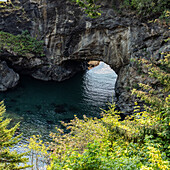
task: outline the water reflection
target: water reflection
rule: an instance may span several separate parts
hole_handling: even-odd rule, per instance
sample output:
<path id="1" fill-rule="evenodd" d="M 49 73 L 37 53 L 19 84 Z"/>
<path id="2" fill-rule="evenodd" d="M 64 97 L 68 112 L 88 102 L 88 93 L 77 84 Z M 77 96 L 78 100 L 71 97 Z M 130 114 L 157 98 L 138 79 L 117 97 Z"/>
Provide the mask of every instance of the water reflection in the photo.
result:
<path id="1" fill-rule="evenodd" d="M 113 100 L 114 100 L 115 93 L 114 89 L 117 76 L 115 72 L 111 69 L 109 65 L 105 64 L 104 62 L 100 62 L 100 64 L 96 67 L 86 72 L 86 73 L 83 77 L 83 89 L 84 87 L 83 94 L 83 102 L 88 103 L 93 106 L 105 106 L 106 102 L 110 102 Z"/>

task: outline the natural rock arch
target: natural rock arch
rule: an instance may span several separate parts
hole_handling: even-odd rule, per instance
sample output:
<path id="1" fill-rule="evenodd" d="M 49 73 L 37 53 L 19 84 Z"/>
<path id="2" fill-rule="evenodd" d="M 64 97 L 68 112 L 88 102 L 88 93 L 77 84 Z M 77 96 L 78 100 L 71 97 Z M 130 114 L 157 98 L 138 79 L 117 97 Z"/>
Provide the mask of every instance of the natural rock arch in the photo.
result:
<path id="1" fill-rule="evenodd" d="M 136 73 L 136 68 L 131 61 L 131 59 L 148 56 L 154 56 L 157 60 L 161 57 L 158 51 L 161 50 L 168 50 L 167 43 L 162 39 L 168 37 L 167 29 L 155 24 L 150 24 L 141 22 L 132 15 L 122 16 L 113 10 L 109 5 L 103 6 L 103 12 L 101 17 L 96 19 L 88 18 L 76 5 L 64 0 L 41 0 L 43 1 L 35 0 L 17 0 L 14 5 L 21 7 L 5 11 L 1 11 L 0 24 L 1 30 L 16 34 L 20 33 L 24 30 L 28 30 L 31 34 L 34 37 L 45 42 L 46 56 L 43 57 L 32 55 L 26 57 L 20 56 L 14 58 L 9 55 L 4 57 L 2 54 L 0 59 L 6 61 L 17 71 L 22 71 L 24 70 L 36 78 L 47 80 L 56 80 L 60 81 L 70 77 L 74 73 L 82 68 L 79 61 L 99 60 L 109 64 L 114 71 L 118 74 L 118 79 L 116 85 L 116 92 L 118 99 L 118 103 L 121 109 L 127 112 L 130 111 L 132 98 L 130 97 L 130 93 L 127 89 L 132 86 L 134 82 L 136 83 L 142 80 Z M 72 68 L 67 68 L 62 64 L 70 60 L 75 62 Z"/>
<path id="2" fill-rule="evenodd" d="M 100 30 L 94 29 L 92 30 L 91 31 L 89 27 L 85 32 L 82 33 L 79 39 L 79 41 L 77 41 L 76 45 L 73 45 L 74 41 L 70 41 L 69 45 L 67 47 L 63 52 L 65 60 L 69 59 L 70 58 L 73 60 L 96 60 L 103 61 L 109 65 L 118 73 L 121 67 L 129 63 L 129 58 L 130 53 L 129 46 L 129 29 L 119 28 L 121 29 L 116 29 L 114 33 L 114 31 L 106 30 Z M 67 55 L 69 56 L 67 59 Z"/>

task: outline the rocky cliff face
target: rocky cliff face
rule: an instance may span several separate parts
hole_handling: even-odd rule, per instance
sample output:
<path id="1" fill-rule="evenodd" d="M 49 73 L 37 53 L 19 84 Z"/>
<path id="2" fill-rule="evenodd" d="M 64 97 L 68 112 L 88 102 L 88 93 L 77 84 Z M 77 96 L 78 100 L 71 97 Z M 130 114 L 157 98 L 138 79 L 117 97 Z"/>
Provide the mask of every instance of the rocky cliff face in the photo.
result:
<path id="1" fill-rule="evenodd" d="M 9 88 L 15 87 L 17 84 L 19 80 L 19 75 L 13 71 L 13 70 L 8 67 L 5 61 L 1 62 L 0 63 L 0 91 L 5 91 Z"/>
<path id="2" fill-rule="evenodd" d="M 169 46 L 163 39 L 168 38 L 168 29 L 155 24 L 143 23 L 137 19 L 133 14 L 121 15 L 116 12 L 110 7 L 108 2 L 103 4 L 102 10 L 103 12 L 101 17 L 97 19 L 88 18 L 76 5 L 64 0 L 15 0 L 13 3 L 15 7 L 11 7 L 4 9 L 0 9 L 0 30 L 6 31 L 15 34 L 21 33 L 24 30 L 28 30 L 30 34 L 40 40 L 44 40 L 45 53 L 46 57 L 35 56 L 25 57 L 21 56 L 15 57 L 15 61 L 14 63 L 10 56 L 17 55 L 9 51 L 8 50 L 8 55 L 4 56 L 7 52 L 1 52 L 0 58 L 8 62 L 11 67 L 20 72 L 23 68 L 29 74 L 38 79 L 47 80 L 52 80 L 61 81 L 70 77 L 77 72 L 86 68 L 86 61 L 95 60 L 103 61 L 111 66 L 118 75 L 118 79 L 116 85 L 116 92 L 118 100 L 118 104 L 121 109 L 127 113 L 131 110 L 132 98 L 129 94 L 128 89 L 137 83 L 143 80 L 140 76 L 137 75 L 137 68 L 133 64 L 132 59 L 140 57 L 153 57 L 157 60 L 161 57 L 160 50 L 167 51 L 169 50 Z M 20 67 L 20 71 L 16 69 Z"/>

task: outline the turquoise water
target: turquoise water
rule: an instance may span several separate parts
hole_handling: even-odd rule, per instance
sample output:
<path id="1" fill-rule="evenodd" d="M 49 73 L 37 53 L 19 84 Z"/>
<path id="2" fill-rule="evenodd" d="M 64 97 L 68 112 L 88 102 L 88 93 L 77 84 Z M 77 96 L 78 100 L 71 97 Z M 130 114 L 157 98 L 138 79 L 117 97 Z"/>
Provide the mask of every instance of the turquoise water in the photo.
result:
<path id="1" fill-rule="evenodd" d="M 74 118 L 74 115 L 77 115 L 80 119 L 84 115 L 88 116 L 99 117 L 100 115 L 100 108 L 105 109 L 108 102 L 112 102 L 114 98 L 114 90 L 115 82 L 117 77 L 113 70 L 107 65 L 102 62 L 101 61 L 100 65 L 94 68 L 83 73 L 79 73 L 74 77 L 70 79 L 63 82 L 50 82 L 40 81 L 27 76 L 22 76 L 19 85 L 15 88 L 6 92 L 0 92 L 0 99 L 5 101 L 6 109 L 7 109 L 6 116 L 13 119 L 11 124 L 15 124 L 16 122 L 20 122 L 20 127 L 19 132 L 23 132 L 23 137 L 26 138 L 34 134 L 43 136 L 44 140 L 48 139 L 50 131 L 54 131 L 56 125 L 60 125 L 60 121 L 64 121 L 68 122 L 69 120 Z"/>

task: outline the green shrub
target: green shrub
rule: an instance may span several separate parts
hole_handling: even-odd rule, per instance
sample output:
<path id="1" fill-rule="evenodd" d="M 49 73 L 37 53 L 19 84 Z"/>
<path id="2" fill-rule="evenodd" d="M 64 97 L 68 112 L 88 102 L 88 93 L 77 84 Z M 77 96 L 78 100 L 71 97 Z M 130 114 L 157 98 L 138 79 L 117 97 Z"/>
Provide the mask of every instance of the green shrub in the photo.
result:
<path id="1" fill-rule="evenodd" d="M 123 0 L 119 1 L 113 0 L 115 1 L 112 1 L 114 8 L 119 9 L 119 7 L 126 8 L 128 8 L 136 11 L 137 13 L 138 14 L 146 17 L 155 16 L 156 14 L 157 18 L 159 16 L 164 16 L 164 15 L 169 9 L 169 0 Z M 100 7 L 101 6 L 96 4 L 97 0 L 72 0 L 72 1 L 77 3 L 88 15 L 88 16 L 93 18 L 97 17 L 101 15 Z"/>
<path id="2" fill-rule="evenodd" d="M 135 10 L 140 14 L 144 16 L 150 16 L 151 14 L 153 15 L 157 14 L 158 15 L 163 15 L 164 11 L 169 10 L 169 1 L 167 0 L 124 0 L 124 6 L 128 7 Z"/>
<path id="3" fill-rule="evenodd" d="M 84 8 L 84 10 L 88 15 L 89 17 L 94 18 L 99 17 L 101 14 L 99 9 L 100 7 L 101 6 L 96 4 L 96 0 L 70 0 L 74 2 L 76 2 L 83 10 Z"/>
<path id="4" fill-rule="evenodd" d="M 6 32 L 0 31 L 0 43 L 1 51 L 5 50 L 9 50 L 18 54 L 19 55 L 27 56 L 28 53 L 32 53 L 37 55 L 42 56 L 44 55 L 43 42 L 44 41 L 37 41 L 36 38 L 31 37 L 27 31 L 22 32 L 22 34 L 16 35 L 16 36 Z"/>
<path id="5" fill-rule="evenodd" d="M 23 169 L 24 169 L 31 166 L 26 164 L 28 160 L 28 159 L 24 157 L 28 153 L 23 153 L 19 154 L 15 151 L 11 151 L 10 148 L 14 147 L 20 140 L 21 135 L 16 136 L 14 137 L 15 132 L 19 125 L 20 124 L 17 124 L 12 128 L 9 129 L 7 126 L 9 125 L 10 121 L 10 119 L 4 119 L 3 115 L 5 112 L 5 107 L 3 102 L 0 102 L 0 169 L 10 170 Z"/>

